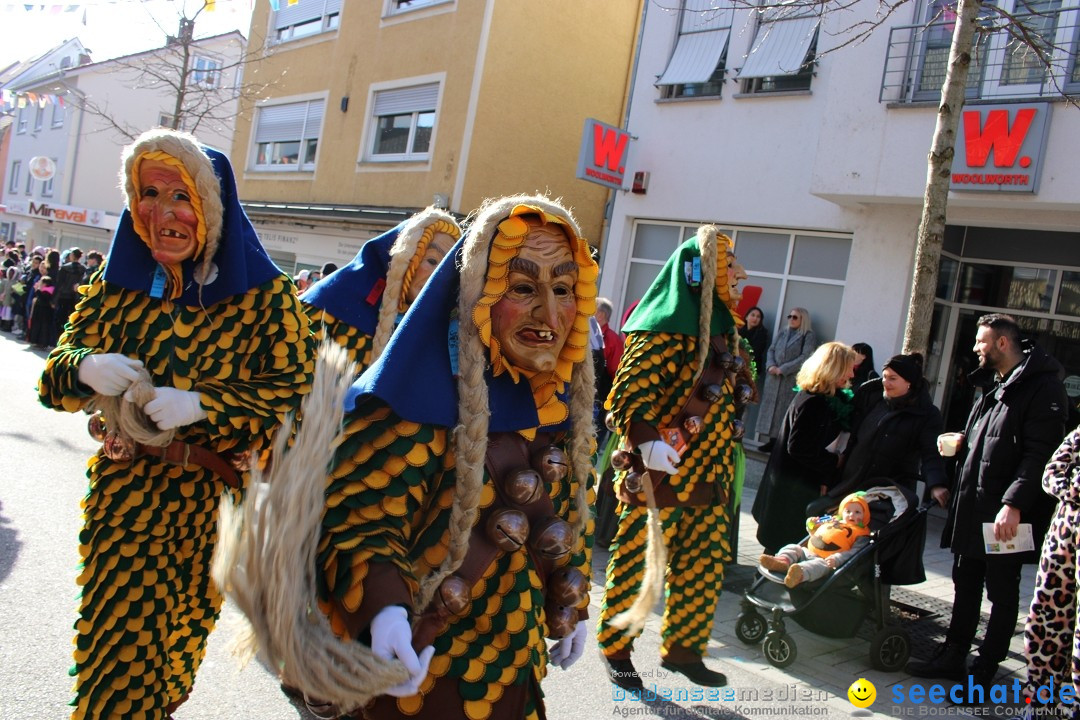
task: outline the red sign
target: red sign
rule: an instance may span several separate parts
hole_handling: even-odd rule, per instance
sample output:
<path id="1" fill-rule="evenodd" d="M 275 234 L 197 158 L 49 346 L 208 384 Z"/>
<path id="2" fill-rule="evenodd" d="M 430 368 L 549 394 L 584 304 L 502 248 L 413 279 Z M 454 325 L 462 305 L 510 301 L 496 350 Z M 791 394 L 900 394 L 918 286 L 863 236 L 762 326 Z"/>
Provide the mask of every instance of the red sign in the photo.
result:
<path id="1" fill-rule="evenodd" d="M 626 171 L 631 137 L 627 131 L 592 119 L 586 119 L 582 140 L 576 177 L 617 189 L 622 189 Z"/>
<path id="2" fill-rule="evenodd" d="M 1050 109 L 1048 102 L 1027 105 L 976 106 L 963 111 L 951 176 L 951 190 L 1035 192 L 1044 152 L 1046 134 L 1048 130 Z"/>

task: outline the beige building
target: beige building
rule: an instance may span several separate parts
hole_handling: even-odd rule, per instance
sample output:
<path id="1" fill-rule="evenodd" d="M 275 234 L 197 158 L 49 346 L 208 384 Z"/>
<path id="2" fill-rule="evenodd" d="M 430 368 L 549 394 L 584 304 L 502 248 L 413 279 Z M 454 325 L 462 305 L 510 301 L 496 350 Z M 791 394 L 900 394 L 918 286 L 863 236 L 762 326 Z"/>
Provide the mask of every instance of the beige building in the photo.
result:
<path id="1" fill-rule="evenodd" d="M 621 126 L 642 0 L 520 2 L 516 0 L 377 0 L 345 3 L 340 0 L 302 0 L 296 5 L 256 3 L 250 32 L 251 48 L 267 42 L 268 54 L 247 70 L 251 79 L 274 79 L 270 98 L 241 107 L 232 150 L 241 197 L 270 254 L 286 272 L 351 261 L 361 244 L 431 203 L 465 216 L 489 196 L 538 191 L 561 197 L 574 209 L 588 238 L 600 242 L 608 189 L 574 177 L 586 118 Z"/>

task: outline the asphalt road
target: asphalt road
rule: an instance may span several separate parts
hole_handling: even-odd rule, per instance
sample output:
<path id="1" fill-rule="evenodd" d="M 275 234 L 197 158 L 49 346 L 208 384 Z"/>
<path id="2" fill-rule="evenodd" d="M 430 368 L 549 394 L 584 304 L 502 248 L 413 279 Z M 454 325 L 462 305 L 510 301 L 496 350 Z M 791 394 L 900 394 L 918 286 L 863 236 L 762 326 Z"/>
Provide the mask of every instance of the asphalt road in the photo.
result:
<path id="1" fill-rule="evenodd" d="M 51 412 L 38 404 L 34 387 L 43 367 L 45 354 L 0 332 L 0 459 L 5 471 L 0 477 L 0 720 L 43 720 L 67 718 L 72 685 L 70 676 L 72 628 L 77 604 L 77 537 L 80 524 L 79 502 L 86 489 L 85 464 L 97 445 L 86 432 L 86 415 Z M 584 657 L 567 672 L 553 667 L 543 685 L 549 718 L 667 717 L 692 718 L 789 717 L 802 714 L 818 717 L 844 717 L 871 712 L 855 710 L 845 698 L 827 694 L 804 682 L 795 684 L 781 674 L 765 672 L 767 664 L 740 648 L 710 644 L 711 664 L 727 673 L 735 699 L 691 695 L 694 686 L 659 669 L 659 641 L 654 618 L 638 642 L 635 660 L 648 685 L 686 699 L 642 702 L 616 696 L 594 642 L 589 643 Z M 242 669 L 228 647 L 240 616 L 228 605 L 213 636 L 191 698 L 176 714 L 177 720 L 217 720 L 226 719 L 292 720 L 312 717 L 280 693 L 275 676 L 256 660 Z M 594 585 L 592 615 L 596 616 L 602 585 Z"/>

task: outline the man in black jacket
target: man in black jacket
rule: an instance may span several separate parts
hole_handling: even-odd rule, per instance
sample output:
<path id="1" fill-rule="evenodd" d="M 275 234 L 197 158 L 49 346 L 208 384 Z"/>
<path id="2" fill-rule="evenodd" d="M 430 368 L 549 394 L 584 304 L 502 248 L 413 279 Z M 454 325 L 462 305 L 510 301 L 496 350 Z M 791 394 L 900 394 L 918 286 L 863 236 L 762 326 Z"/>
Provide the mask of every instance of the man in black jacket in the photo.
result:
<path id="1" fill-rule="evenodd" d="M 86 275 L 86 268 L 81 261 L 83 253 L 79 247 L 73 247 L 68 254 L 68 262 L 62 265 L 58 271 L 55 279 L 56 305 L 55 321 L 61 333 L 77 302 L 78 294 L 77 287 L 82 284 Z"/>
<path id="2" fill-rule="evenodd" d="M 992 607 L 985 637 L 970 671 L 974 683 L 985 687 L 993 680 L 999 664 L 1006 656 L 1017 619 L 1021 564 L 1035 562 L 1054 504 L 1040 487 L 1044 466 L 1064 435 L 1067 412 L 1067 395 L 1062 381 L 1063 367 L 1038 347 L 1021 340 L 1016 319 L 1000 313 L 979 317 L 974 349 L 980 366 L 969 378 L 984 391 L 971 410 L 964 432 L 958 436 L 956 487 L 942 539 L 942 546 L 953 549 L 954 605 L 946 640 L 929 661 L 908 663 L 907 672 L 917 677 L 938 677 L 961 681 L 968 673 L 966 659 L 977 629 L 984 584 Z M 991 524 L 997 541 L 1012 541 L 1021 522 L 1032 524 L 1036 552 L 987 555 L 983 537 L 983 524 Z"/>

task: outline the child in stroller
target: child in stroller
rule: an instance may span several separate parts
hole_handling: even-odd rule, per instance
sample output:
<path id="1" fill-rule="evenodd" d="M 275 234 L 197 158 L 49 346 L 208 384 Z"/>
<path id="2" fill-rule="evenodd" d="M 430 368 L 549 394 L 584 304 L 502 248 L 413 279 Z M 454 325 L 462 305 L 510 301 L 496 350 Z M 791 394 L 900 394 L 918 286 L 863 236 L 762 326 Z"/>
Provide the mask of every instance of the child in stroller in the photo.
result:
<path id="1" fill-rule="evenodd" d="M 745 591 L 735 629 L 738 638 L 749 645 L 761 641 L 766 660 L 778 668 L 786 667 L 796 660 L 796 644 L 784 627 L 787 616 L 813 633 L 834 638 L 854 638 L 865 618 L 872 616 L 877 627 L 870 649 L 871 665 L 879 670 L 894 671 L 903 667 L 910 653 L 910 640 L 905 628 L 888 624 L 891 618 L 890 585 L 916 584 L 926 579 L 922 564 L 927 504 L 917 506 L 918 496 L 906 486 L 881 479 L 865 491 L 863 498 L 869 509 L 869 541 L 852 551 L 846 562 L 817 580 L 786 585 L 788 564 L 776 571 L 760 565 L 758 579 Z M 837 510 L 835 498 L 824 497 L 806 507 L 808 517 Z"/>
<path id="2" fill-rule="evenodd" d="M 786 587 L 793 588 L 805 581 L 813 582 L 822 578 L 839 567 L 870 541 L 870 509 L 863 492 L 859 492 L 846 496 L 839 505 L 839 516 L 824 515 L 807 518 L 807 529 L 810 535 L 805 545 L 792 544 L 782 547 L 775 555 L 763 554 L 760 559 L 760 564 L 766 571 L 785 572 L 784 583 Z"/>

